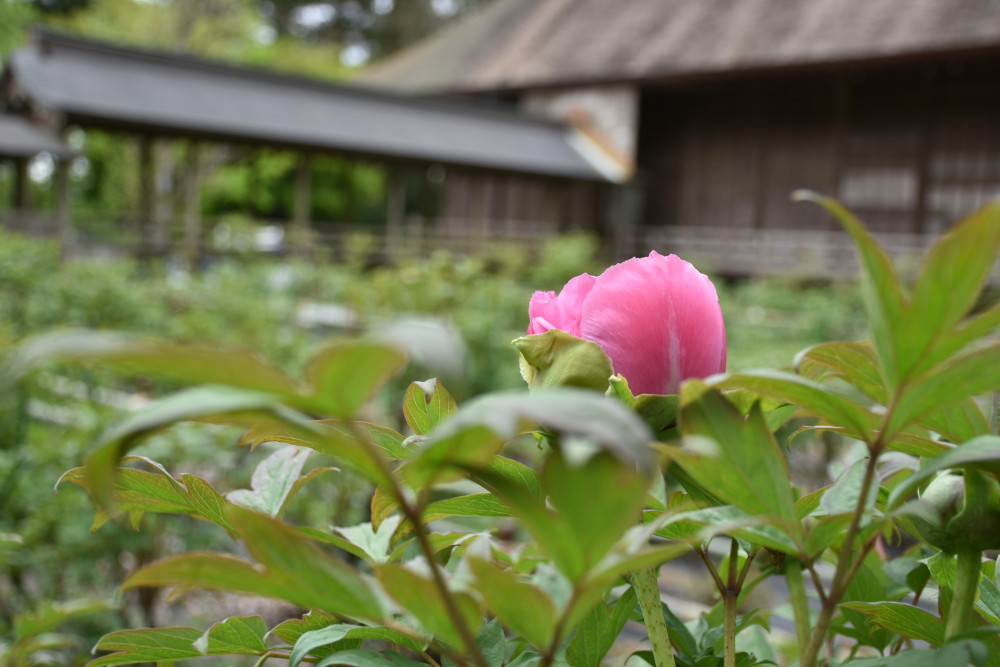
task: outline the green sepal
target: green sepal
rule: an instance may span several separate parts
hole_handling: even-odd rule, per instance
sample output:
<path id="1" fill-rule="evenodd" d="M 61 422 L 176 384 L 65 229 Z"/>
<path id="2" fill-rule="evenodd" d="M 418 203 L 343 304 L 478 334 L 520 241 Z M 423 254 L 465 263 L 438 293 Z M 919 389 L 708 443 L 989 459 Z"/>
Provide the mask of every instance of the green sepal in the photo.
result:
<path id="1" fill-rule="evenodd" d="M 521 373 L 531 389 L 560 386 L 570 386 L 605 391 L 609 385 L 609 379 L 613 373 L 611 361 L 600 346 L 595 343 L 575 337 L 563 331 L 553 329 L 541 334 L 529 335 L 514 340 L 513 344 L 521 354 Z"/>

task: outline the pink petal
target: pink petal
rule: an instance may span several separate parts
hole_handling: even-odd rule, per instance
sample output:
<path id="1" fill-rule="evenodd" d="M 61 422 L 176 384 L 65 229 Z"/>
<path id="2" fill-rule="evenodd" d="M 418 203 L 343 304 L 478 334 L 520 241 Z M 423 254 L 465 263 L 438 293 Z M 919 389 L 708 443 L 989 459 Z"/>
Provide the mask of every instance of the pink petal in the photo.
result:
<path id="1" fill-rule="evenodd" d="M 596 282 L 596 278 L 585 273 L 571 279 L 563 288 L 557 297 L 553 291 L 543 292 L 539 291 L 535 292 L 529 304 L 529 320 L 528 334 L 539 334 L 554 328 L 576 336 L 580 336 L 580 318 L 584 301 Z"/>
<path id="2" fill-rule="evenodd" d="M 596 281 L 586 298 L 580 323 L 580 336 L 600 344 L 612 360 L 615 371 L 626 377 L 633 393 L 676 393 L 681 381 L 690 377 L 704 377 L 724 370 L 726 361 L 725 329 L 716 291 L 710 280 L 687 262 L 673 255 L 665 257 L 653 251 L 647 258 L 634 258 L 609 268 Z"/>

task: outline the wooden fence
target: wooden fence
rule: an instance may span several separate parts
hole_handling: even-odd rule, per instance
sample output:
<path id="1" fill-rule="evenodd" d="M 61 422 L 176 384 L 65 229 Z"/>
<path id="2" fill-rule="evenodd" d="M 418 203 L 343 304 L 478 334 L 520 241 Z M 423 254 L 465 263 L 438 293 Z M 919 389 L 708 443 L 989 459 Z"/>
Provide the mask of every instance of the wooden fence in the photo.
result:
<path id="1" fill-rule="evenodd" d="M 295 228 L 281 221 L 251 221 L 241 218 L 208 219 L 196 254 L 204 258 L 236 254 L 260 253 L 281 256 L 297 253 L 316 253 L 335 262 L 362 256 L 368 262 L 393 262 L 405 257 L 427 256 L 440 249 L 461 256 L 492 252 L 501 247 L 515 249 L 535 258 L 547 241 L 560 233 L 555 223 L 508 220 L 437 220 L 430 224 L 414 218 L 394 234 L 383 225 L 315 222 L 305 238 L 295 238 Z M 831 230 L 759 229 L 682 226 L 638 226 L 619 230 L 600 249 L 608 262 L 649 254 L 650 250 L 680 255 L 706 272 L 719 276 L 742 277 L 784 276 L 806 279 L 834 279 L 858 275 L 856 248 L 846 233 Z M 114 225 L 76 221 L 67 237 L 69 256 L 129 253 L 144 256 L 164 256 L 178 253 L 183 239 L 172 237 L 156 248 L 139 242 L 141 228 L 136 220 L 122 220 Z M 875 234 L 906 275 L 937 237 L 927 234 L 881 233 Z M 51 235 L 59 230 L 53 215 L 15 216 L 0 213 L 1 225 L 36 235 Z M 991 282 L 1000 286 L 1000 262 L 991 274 Z"/>

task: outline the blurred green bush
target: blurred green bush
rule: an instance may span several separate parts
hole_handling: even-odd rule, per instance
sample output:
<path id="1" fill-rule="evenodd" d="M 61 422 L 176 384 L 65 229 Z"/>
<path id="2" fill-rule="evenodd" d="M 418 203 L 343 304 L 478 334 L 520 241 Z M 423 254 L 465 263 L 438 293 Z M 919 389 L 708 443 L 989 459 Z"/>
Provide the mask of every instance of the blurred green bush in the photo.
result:
<path id="1" fill-rule="evenodd" d="M 568 279 L 585 271 L 596 274 L 602 270 L 596 239 L 575 234 L 551 240 L 534 262 L 515 249 L 498 244 L 483 256 L 458 258 L 445 253 L 369 269 L 362 243 L 345 263 L 289 262 L 247 255 L 219 262 L 192 276 L 167 266 L 122 259 L 81 260 L 63 264 L 56 245 L 0 231 L 0 355 L 26 336 L 65 327 L 113 329 L 184 341 L 205 341 L 249 347 L 294 374 L 328 334 L 365 330 L 405 315 L 432 316 L 450 321 L 466 342 L 469 353 L 464 385 L 454 387 L 460 398 L 522 385 L 512 339 L 525 333 L 528 301 L 534 289 L 558 291 Z M 123 580 L 127 572 L 165 553 L 209 547 L 226 537 L 210 526 L 184 517 L 147 517 L 158 529 L 140 533 L 113 521 L 91 536 L 92 508 L 71 488 L 53 496 L 52 489 L 60 473 L 79 462 L 94 436 L 131 402 L 161 393 L 169 387 L 148 380 L 70 368 L 54 368 L 0 398 L 0 534 L 20 535 L 20 544 L 4 543 L 0 557 L 0 636 L 9 635 L 17 615 L 39 609 L 49 602 L 109 594 L 110 582 Z M 791 283 L 717 283 L 728 329 L 730 369 L 788 365 L 796 351 L 823 340 L 857 338 L 860 318 L 853 286 L 802 286 Z M 238 432 L 174 429 L 154 439 L 141 450 L 172 469 L 225 471 L 226 478 L 208 480 L 222 490 L 246 486 L 251 470 L 232 444 Z M 71 618 L 64 631 L 80 638 L 77 650 L 86 652 L 96 638 L 116 627 L 155 624 L 155 593 L 144 588 L 144 598 L 133 592 L 120 609 Z M 308 514 L 305 523 L 331 522 L 346 526 L 365 519 L 364 487 L 344 475 L 333 497 L 315 498 L 304 492 L 291 511 Z M 336 304 L 345 316 L 339 324 L 308 327 L 300 323 L 301 308 L 309 304 Z M 82 664 L 78 654 L 62 649 L 48 654 L 47 664 Z M 396 397 L 412 378 L 407 377 L 389 390 Z"/>

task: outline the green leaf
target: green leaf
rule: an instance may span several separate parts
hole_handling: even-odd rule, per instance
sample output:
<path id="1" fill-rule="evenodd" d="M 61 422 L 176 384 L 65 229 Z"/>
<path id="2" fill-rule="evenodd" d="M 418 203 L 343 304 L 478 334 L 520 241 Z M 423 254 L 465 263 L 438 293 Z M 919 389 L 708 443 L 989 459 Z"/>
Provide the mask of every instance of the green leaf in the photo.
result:
<path id="1" fill-rule="evenodd" d="M 425 663 L 412 660 L 397 653 L 387 652 L 378 652 L 373 650 L 357 649 L 358 650 L 340 651 L 317 662 L 315 667 L 329 667 L 335 665 L 344 665 L 348 667 L 426 667 Z"/>
<path id="2" fill-rule="evenodd" d="M 268 631 L 264 620 L 258 615 L 248 617 L 230 617 L 221 622 L 215 624 L 198 639 L 194 643 L 194 647 L 203 655 L 234 654 L 261 654 L 267 651 L 266 636 Z"/>
<path id="3" fill-rule="evenodd" d="M 124 582 L 123 587 L 182 585 L 261 595 L 287 600 L 294 603 L 352 617 L 380 620 L 383 613 L 375 597 L 362 577 L 346 564 L 327 554 L 292 528 L 263 515 L 236 507 L 230 509 L 231 521 L 244 539 L 250 554 L 262 564 L 258 566 L 243 560 L 219 554 L 194 552 L 157 561 L 137 571 Z"/>
<path id="4" fill-rule="evenodd" d="M 503 665 L 506 653 L 506 639 L 502 625 L 498 619 L 492 619 L 484 625 L 477 634 L 477 642 L 485 659 L 486 659 L 488 667 L 502 667 Z"/>
<path id="5" fill-rule="evenodd" d="M 299 619 L 289 619 L 272 628 L 270 633 L 289 645 L 294 645 L 301 636 L 307 632 L 321 629 L 339 622 L 336 616 L 323 611 L 314 609 L 309 611 Z"/>
<path id="6" fill-rule="evenodd" d="M 958 444 L 974 438 L 980 435 L 988 435 L 990 431 L 987 421 L 973 398 L 969 397 L 955 403 L 943 406 L 926 414 L 918 420 L 921 425 L 938 433 L 952 442 Z"/>
<path id="7" fill-rule="evenodd" d="M 721 389 L 745 389 L 760 395 L 796 405 L 830 425 L 842 427 L 850 437 L 867 441 L 870 433 L 877 423 L 876 417 L 866 408 L 828 388 L 801 377 L 778 371 L 761 370 L 720 376 L 711 383 L 713 387 Z"/>
<path id="8" fill-rule="evenodd" d="M 518 482 L 496 471 L 490 470 L 479 470 L 474 480 L 499 499 L 519 517 L 545 554 L 552 559 L 556 567 L 571 581 L 575 581 L 583 574 L 585 567 L 583 555 L 576 547 L 577 541 L 567 523 L 561 520 L 558 514 L 547 506 L 544 497 L 529 486 Z"/>
<path id="9" fill-rule="evenodd" d="M 809 527 L 806 537 L 806 553 L 814 560 L 827 548 L 836 543 L 844 536 L 851 519 L 850 515 L 840 514 L 841 515 L 823 517 L 813 525 Z"/>
<path id="10" fill-rule="evenodd" d="M 173 661 L 203 656 L 193 645 L 202 636 L 203 631 L 189 627 L 151 628 L 116 631 L 104 636 L 98 641 L 94 651 L 112 651 L 113 653 L 98 658 L 88 663 L 86 667 L 105 667 L 146 662 Z"/>
<path id="11" fill-rule="evenodd" d="M 350 465 L 374 483 L 381 484 L 386 482 L 384 469 L 375 462 L 369 452 L 373 449 L 387 460 L 402 459 L 402 436 L 394 431 L 363 422 L 323 420 L 323 421 L 298 423 L 290 421 L 283 423 L 274 422 L 253 429 L 244 436 L 243 443 L 253 448 L 265 443 L 278 442 L 308 448 Z"/>
<path id="12" fill-rule="evenodd" d="M 158 472 L 154 473 L 132 468 L 118 468 L 114 471 L 112 496 L 116 509 L 121 512 L 143 513 L 147 512 L 166 513 L 186 513 L 216 523 L 231 533 L 235 530 L 224 513 L 229 503 L 223 498 L 203 479 L 183 473 L 180 480 L 173 478 L 168 471 L 159 464 L 147 458 L 130 456 L 122 459 L 125 463 L 140 461 L 154 468 Z M 57 488 L 64 480 L 90 490 L 91 486 L 84 468 L 75 468 L 64 474 L 57 483 Z"/>
<path id="13" fill-rule="evenodd" d="M 740 508 L 751 514 L 774 517 L 792 526 L 798 525 L 788 468 L 783 452 L 773 437 L 757 405 L 746 418 L 719 392 L 707 389 L 703 383 L 695 380 L 683 384 L 681 397 L 682 405 L 681 425 L 686 451 L 670 448 L 669 453 L 700 486 L 711 491 L 726 503 Z"/>
<path id="14" fill-rule="evenodd" d="M 95 647 L 95 651 L 113 651 L 110 655 L 100 657 L 88 663 L 87 667 L 107 667 L 148 662 L 170 662 L 211 655 L 261 655 L 267 651 L 265 636 L 267 629 L 262 618 L 255 617 L 232 617 L 214 625 L 206 632 L 188 627 L 124 630 L 111 633 L 103 637 Z"/>
<path id="15" fill-rule="evenodd" d="M 204 480 L 193 475 L 182 473 L 181 480 L 188 492 L 188 496 L 193 510 L 192 514 L 201 516 L 231 531 L 232 527 L 227 517 L 227 513 L 230 503 Z"/>
<path id="16" fill-rule="evenodd" d="M 829 515 L 845 514 L 854 511 L 858 505 L 864 481 L 865 473 L 868 463 L 868 458 L 857 461 L 845 471 L 831 487 L 822 496 L 821 505 Z M 879 482 L 876 475 L 872 478 L 866 498 L 866 517 L 873 511 L 878 495 Z"/>
<path id="17" fill-rule="evenodd" d="M 941 470 L 952 468 L 963 468 L 968 467 L 987 471 L 996 475 L 1000 473 L 1000 436 L 981 436 L 954 448 L 924 463 L 919 470 L 893 489 L 888 500 L 887 507 L 891 509 L 896 507 L 913 493 L 923 481 Z"/>
<path id="18" fill-rule="evenodd" d="M 283 421 L 307 431 L 314 428 L 305 418 L 280 404 L 276 395 L 225 387 L 207 386 L 182 391 L 151 403 L 108 428 L 98 440 L 96 449 L 89 455 L 85 465 L 88 479 L 95 498 L 103 507 L 107 507 L 111 499 L 115 466 L 122 457 L 143 438 L 172 424 L 186 420 L 217 421 L 247 425 L 266 422 Z"/>
<path id="19" fill-rule="evenodd" d="M 571 667 L 598 667 L 624 627 L 637 602 L 637 597 L 633 588 L 628 588 L 611 609 L 602 603 L 596 604 L 580 624 L 566 651 L 566 658 Z"/>
<path id="20" fill-rule="evenodd" d="M 289 446 L 277 450 L 258 464 L 252 476 L 250 490 L 241 489 L 230 492 L 227 496 L 229 502 L 275 517 L 280 513 L 293 489 L 310 454 L 310 450 L 295 446 Z"/>
<path id="21" fill-rule="evenodd" d="M 482 493 L 455 497 L 433 502 L 429 504 L 421 514 L 422 520 L 426 523 L 453 516 L 507 517 L 512 515 L 512 511 L 492 494 Z"/>
<path id="22" fill-rule="evenodd" d="M 316 649 L 333 645 L 342 649 L 351 640 L 355 640 L 359 645 L 353 648 L 360 648 L 360 642 L 369 639 L 390 642 L 417 651 L 422 651 L 426 646 L 426 642 L 404 635 L 398 631 L 383 627 L 375 627 L 344 624 L 332 624 L 323 628 L 304 632 L 295 642 L 289 658 L 289 667 L 296 667 L 306 655 L 312 654 L 317 656 Z"/>
<path id="23" fill-rule="evenodd" d="M 557 451 L 548 458 L 542 474 L 543 487 L 547 490 L 550 502 L 559 514 L 559 519 L 566 524 L 573 541 L 572 547 L 579 552 L 584 570 L 589 569 L 603 557 L 639 514 L 646 497 L 648 486 L 646 478 L 638 474 L 633 466 L 622 463 L 607 453 L 601 453 L 580 464 L 570 463 L 565 455 Z M 575 579 L 570 572 L 564 572 L 571 579 Z"/>
<path id="24" fill-rule="evenodd" d="M 955 327 L 971 311 L 1000 251 L 1000 205 L 993 203 L 948 229 L 930 249 L 923 261 L 913 294 L 911 319 L 906 336 L 900 336 L 897 343 L 903 367 L 918 372 L 932 368 L 953 353 L 947 347 L 942 355 L 937 349 L 941 338 L 946 338 Z"/>
<path id="25" fill-rule="evenodd" d="M 406 423 L 416 435 L 428 435 L 437 426 L 453 414 L 458 408 L 456 403 L 450 394 L 436 378 L 421 382 L 413 382 L 406 391 L 403 406 Z"/>
<path id="26" fill-rule="evenodd" d="M 291 396 L 297 395 L 297 387 L 280 369 L 263 360 L 255 352 L 203 345 L 180 344 L 166 341 L 146 340 L 118 333 L 91 331 L 64 331 L 40 335 L 30 339 L 15 349 L 8 358 L 5 372 L 6 380 L 16 379 L 42 365 L 59 361 L 101 363 L 131 372 L 148 373 L 189 384 L 215 384 L 256 391 Z"/>
<path id="27" fill-rule="evenodd" d="M 704 543 L 719 534 L 730 534 L 756 545 L 794 555 L 800 554 L 801 548 L 790 536 L 763 517 L 758 517 L 733 506 L 719 506 L 678 513 L 672 516 L 656 531 L 656 535 L 668 539 L 681 540 L 693 543 Z"/>
<path id="28" fill-rule="evenodd" d="M 109 601 L 91 598 L 82 598 L 63 602 L 49 602 L 41 604 L 33 611 L 15 615 L 13 633 L 17 642 L 22 642 L 28 639 L 52 632 L 65 622 L 71 619 L 116 608 Z"/>
<path id="29" fill-rule="evenodd" d="M 461 636 L 451 621 L 444 598 L 430 576 L 425 576 L 403 566 L 390 563 L 377 567 L 376 574 L 386 591 L 422 625 L 436 637 L 455 647 L 463 647 Z M 480 625 L 481 615 L 475 602 L 466 594 L 453 591 L 451 593 L 468 628 L 476 628 Z"/>
<path id="30" fill-rule="evenodd" d="M 800 201 L 811 201 L 820 205 L 833 215 L 852 238 L 857 247 L 860 259 L 863 291 L 868 318 L 874 342 L 883 366 L 883 373 L 889 390 L 895 389 L 903 375 L 897 354 L 896 339 L 904 319 L 905 296 L 891 258 L 862 223 L 837 201 L 806 190 L 797 190 L 792 197 Z"/>
<path id="31" fill-rule="evenodd" d="M 1000 375 L 997 371 L 1000 366 L 1000 344 L 993 344 L 949 359 L 923 375 L 913 380 L 899 398 L 886 429 L 890 433 L 894 433 L 939 407 L 965 400 L 969 397 L 1000 389 Z"/>
<path id="32" fill-rule="evenodd" d="M 595 392 L 569 388 L 539 390 L 529 394 L 524 392 L 501 392 L 477 398 L 463 407 L 436 432 L 433 438 L 420 444 L 420 451 L 399 470 L 414 487 L 422 488 L 450 468 L 487 466 L 505 442 L 525 431 L 542 426 L 556 434 L 586 439 L 596 450 L 603 449 L 651 474 L 654 464 L 650 443 L 653 438 L 647 426 L 628 408 Z"/>
<path id="33" fill-rule="evenodd" d="M 576 337 L 557 329 L 552 329 L 544 333 L 525 336 L 514 340 L 513 344 L 521 354 L 521 374 L 532 389 L 564 386 L 605 391 L 608 387 L 609 379 L 613 373 L 611 361 L 600 346 L 593 342 Z"/>
<path id="34" fill-rule="evenodd" d="M 401 521 L 401 517 L 395 516 L 383 521 L 377 530 L 373 530 L 372 523 L 363 523 L 353 527 L 334 528 L 338 533 L 351 543 L 358 547 L 363 558 L 373 565 L 388 562 L 391 554 L 391 544 L 392 538 Z"/>
<path id="35" fill-rule="evenodd" d="M 506 626 L 536 647 L 544 651 L 548 648 L 555 634 L 558 618 L 555 603 L 544 591 L 522 580 L 514 573 L 477 557 L 470 557 L 467 561 L 478 582 L 478 589 L 486 602 L 487 606 Z"/>
<path id="36" fill-rule="evenodd" d="M 368 402 L 383 385 L 405 367 L 407 360 L 406 355 L 398 349 L 384 344 L 366 341 L 350 341 L 341 340 L 331 343 L 309 361 L 305 370 L 306 377 L 313 388 L 311 404 L 320 411 L 339 418 L 353 417 L 363 405 Z"/>
<path id="37" fill-rule="evenodd" d="M 870 344 L 849 342 L 831 342 L 817 345 L 802 351 L 796 356 L 794 364 L 797 373 L 811 380 L 819 382 L 829 377 L 836 377 L 851 384 L 879 403 L 887 404 L 889 396 L 878 365 L 878 359 Z"/>
<path id="38" fill-rule="evenodd" d="M 878 626 L 902 636 L 923 641 L 937 648 L 944 643 L 945 631 L 945 622 L 926 611 L 908 604 L 893 602 L 847 602 L 841 606 L 859 612 L 871 618 L 872 622 Z"/>

